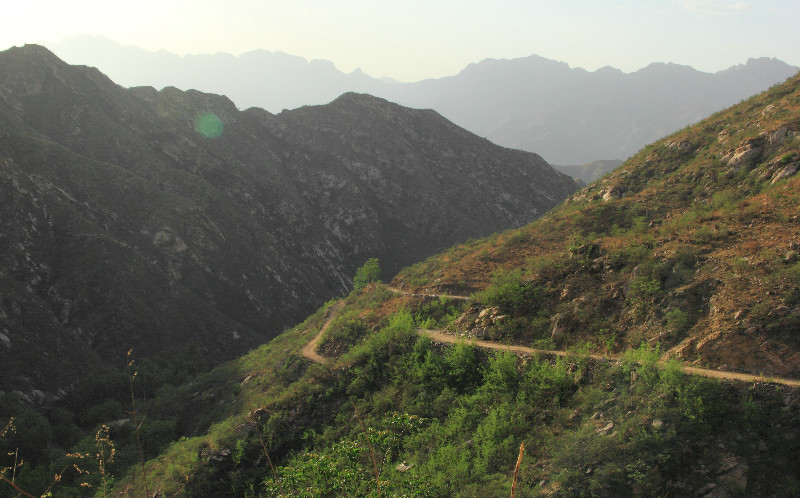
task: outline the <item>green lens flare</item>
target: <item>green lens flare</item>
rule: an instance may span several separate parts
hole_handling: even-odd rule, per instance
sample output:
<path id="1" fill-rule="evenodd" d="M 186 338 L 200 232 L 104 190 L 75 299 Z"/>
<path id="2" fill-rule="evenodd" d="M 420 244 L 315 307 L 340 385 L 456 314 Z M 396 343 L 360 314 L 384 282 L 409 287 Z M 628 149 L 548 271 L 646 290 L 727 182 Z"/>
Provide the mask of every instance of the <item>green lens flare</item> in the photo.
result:
<path id="1" fill-rule="evenodd" d="M 194 119 L 194 129 L 200 134 L 207 138 L 216 138 L 222 135 L 224 126 L 221 120 L 220 120 L 215 114 L 205 111 L 197 113 Z"/>

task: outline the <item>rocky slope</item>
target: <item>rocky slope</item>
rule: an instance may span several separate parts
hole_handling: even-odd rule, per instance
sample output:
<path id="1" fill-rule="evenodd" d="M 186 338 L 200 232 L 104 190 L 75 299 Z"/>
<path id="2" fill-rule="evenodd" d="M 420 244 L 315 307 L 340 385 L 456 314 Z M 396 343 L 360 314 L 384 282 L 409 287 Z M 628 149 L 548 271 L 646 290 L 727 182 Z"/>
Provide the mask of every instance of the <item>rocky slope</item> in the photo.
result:
<path id="1" fill-rule="evenodd" d="M 388 275 L 416 259 L 467 238 L 530 222 L 574 190 L 574 183 L 534 154 L 503 149 L 458 128 L 434 112 L 408 109 L 365 95 L 347 94 L 329 105 L 272 115 L 258 108 L 240 112 L 226 97 L 172 88 L 121 88 L 95 69 L 68 65 L 40 46 L 27 46 L 0 53 L 0 224 L 0 276 L 1 390 L 57 392 L 88 372 L 120 364 L 131 346 L 142 356 L 186 354 L 195 362 L 212 363 L 248 349 L 293 323 L 328 298 L 348 291 L 355 269 L 370 257 L 379 257 Z"/>
<path id="2" fill-rule="evenodd" d="M 461 293 L 481 291 L 476 304 L 453 327 L 473 336 L 532 342 L 563 348 L 589 343 L 598 350 L 618 351 L 644 342 L 659 344 L 668 355 L 713 368 L 800 378 L 800 267 L 798 261 L 800 222 L 800 177 L 796 174 L 800 166 L 800 76 L 643 149 L 620 168 L 579 192 L 531 226 L 493 238 L 469 248 L 452 251 L 401 273 L 396 284 Z M 503 324 L 479 314 L 491 306 L 499 306 L 494 315 L 505 316 Z"/>

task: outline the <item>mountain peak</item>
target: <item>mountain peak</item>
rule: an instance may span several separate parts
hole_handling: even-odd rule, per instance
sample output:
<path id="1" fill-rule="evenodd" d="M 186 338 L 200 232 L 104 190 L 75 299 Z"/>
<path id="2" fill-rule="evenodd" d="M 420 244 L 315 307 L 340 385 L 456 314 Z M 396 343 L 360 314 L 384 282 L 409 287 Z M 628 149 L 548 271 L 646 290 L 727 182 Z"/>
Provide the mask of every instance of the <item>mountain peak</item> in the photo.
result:
<path id="1" fill-rule="evenodd" d="M 776 58 L 764 57 L 759 57 L 757 58 L 750 58 L 743 64 L 734 65 L 723 71 L 784 71 L 792 66 Z"/>
<path id="2" fill-rule="evenodd" d="M 471 63 L 462 70 L 458 75 L 503 73 L 514 72 L 526 72 L 532 69 L 546 69 L 560 71 L 568 71 L 572 69 L 566 62 L 549 59 L 535 54 L 524 57 L 509 59 L 488 58 L 476 63 Z"/>
<path id="3" fill-rule="evenodd" d="M 357 103 L 362 104 L 371 103 L 379 103 L 387 105 L 398 105 L 392 103 L 387 100 L 370 94 L 350 91 L 342 94 L 330 103 Z"/>
<path id="4" fill-rule="evenodd" d="M 23 57 L 27 61 L 42 60 L 51 63 L 66 65 L 62 60 L 57 57 L 54 53 L 42 45 L 36 44 L 26 44 L 20 47 L 16 46 L 10 48 L 4 52 L 0 52 L 0 54 L 5 53 L 10 56 L 19 57 Z"/>

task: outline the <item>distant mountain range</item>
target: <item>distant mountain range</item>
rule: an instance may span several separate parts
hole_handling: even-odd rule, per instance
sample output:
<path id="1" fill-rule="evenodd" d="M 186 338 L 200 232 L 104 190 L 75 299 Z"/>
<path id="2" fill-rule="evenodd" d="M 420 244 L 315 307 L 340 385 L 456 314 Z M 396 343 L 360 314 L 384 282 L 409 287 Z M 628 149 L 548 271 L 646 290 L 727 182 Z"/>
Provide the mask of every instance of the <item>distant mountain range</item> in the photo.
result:
<path id="1" fill-rule="evenodd" d="M 328 102 L 348 91 L 367 93 L 414 108 L 432 108 L 455 123 L 500 145 L 536 152 L 554 164 L 581 164 L 604 159 L 626 159 L 642 146 L 795 75 L 798 69 L 776 59 L 760 58 L 711 74 L 683 65 L 655 63 L 631 74 L 609 67 L 592 72 L 534 55 L 512 60 L 489 59 L 468 66 L 457 75 L 411 83 L 372 78 L 358 70 L 345 75 L 329 61 L 305 59 L 279 52 L 256 50 L 237 57 L 229 54 L 178 56 L 164 51 L 154 52 L 120 45 L 102 37 L 76 36 L 48 46 L 69 63 L 96 66 L 122 85 L 172 86 L 222 94 L 232 99 L 239 108 L 260 107 L 272 112 Z"/>
<path id="2" fill-rule="evenodd" d="M 213 364 L 271 338 L 331 297 L 348 292 L 356 269 L 369 257 L 378 257 L 386 275 L 459 241 L 531 222 L 575 190 L 575 183 L 535 154 L 499 147 L 456 126 L 433 111 L 408 109 L 372 96 L 348 93 L 326 105 L 273 114 L 258 108 L 241 111 L 226 97 L 170 87 L 158 91 L 151 87 L 121 88 L 96 69 L 67 65 L 42 46 L 28 45 L 0 53 L 0 274 L 0 390 L 55 392 L 91 372 L 122 363 L 130 346 L 141 356 L 192 354 L 194 364 Z"/>

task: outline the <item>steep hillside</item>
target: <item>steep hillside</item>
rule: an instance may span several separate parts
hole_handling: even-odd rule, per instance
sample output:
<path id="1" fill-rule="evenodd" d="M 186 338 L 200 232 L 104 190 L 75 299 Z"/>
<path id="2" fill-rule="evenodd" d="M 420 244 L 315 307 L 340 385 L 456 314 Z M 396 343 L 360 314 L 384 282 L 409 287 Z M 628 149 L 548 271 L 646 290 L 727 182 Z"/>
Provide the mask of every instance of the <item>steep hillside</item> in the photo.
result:
<path id="1" fill-rule="evenodd" d="M 798 252 L 800 138 L 800 76 L 644 149 L 615 172 L 583 190 L 536 223 L 451 249 L 401 272 L 389 287 L 377 283 L 323 308 L 300 325 L 253 352 L 189 384 L 167 390 L 146 406 L 151 418 L 175 421 L 183 438 L 146 463 L 130 469 L 115 490 L 133 496 L 156 492 L 185 496 L 352 496 L 483 497 L 508 495 L 515 481 L 517 496 L 692 496 L 715 498 L 734 496 L 796 496 L 800 490 L 796 453 L 800 448 L 800 396 L 797 392 L 800 306 L 800 264 Z M 472 339 L 537 347 L 494 352 Z M 319 338 L 318 357 L 304 353 L 304 346 Z M 119 472 L 137 461 L 132 447 Z M 136 432 L 129 424 L 118 431 L 123 440 Z M 763 376 L 733 376 L 731 369 Z"/>
<path id="2" fill-rule="evenodd" d="M 93 372 L 125 364 L 125 353 L 132 347 L 142 356 L 159 355 L 167 364 L 177 355 L 201 369 L 245 351 L 290 326 L 330 297 L 349 291 L 353 273 L 368 257 L 379 257 L 387 274 L 458 241 L 532 221 L 574 190 L 572 179 L 555 172 L 538 155 L 503 149 L 458 128 L 433 112 L 408 109 L 365 95 L 347 95 L 329 105 L 274 115 L 260 109 L 238 110 L 228 98 L 192 91 L 120 88 L 94 68 L 68 66 L 42 47 L 30 45 L 0 53 L 0 221 L 4 225 L 0 238 L 0 331 L 2 335 L 0 389 L 48 399 Z M 368 128 L 353 127 L 354 122 L 369 124 Z"/>
<path id="3" fill-rule="evenodd" d="M 539 222 L 471 246 L 459 247 L 400 273 L 394 284 L 408 287 L 445 289 L 458 293 L 477 292 L 474 314 L 483 306 L 497 306 L 497 313 L 509 317 L 502 325 L 465 316 L 454 327 L 467 334 L 526 343 L 534 341 L 565 347 L 587 341 L 615 352 L 648 340 L 684 360 L 720 368 L 779 375 L 800 376 L 800 267 L 798 261 L 800 200 L 796 173 L 800 164 L 800 110 L 797 78 L 647 147 L 605 178 L 577 193 Z"/>

